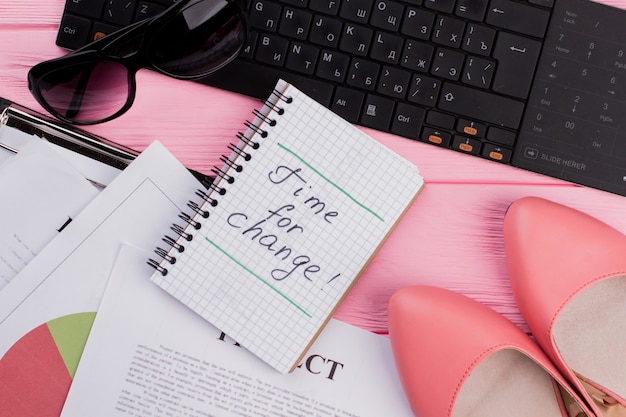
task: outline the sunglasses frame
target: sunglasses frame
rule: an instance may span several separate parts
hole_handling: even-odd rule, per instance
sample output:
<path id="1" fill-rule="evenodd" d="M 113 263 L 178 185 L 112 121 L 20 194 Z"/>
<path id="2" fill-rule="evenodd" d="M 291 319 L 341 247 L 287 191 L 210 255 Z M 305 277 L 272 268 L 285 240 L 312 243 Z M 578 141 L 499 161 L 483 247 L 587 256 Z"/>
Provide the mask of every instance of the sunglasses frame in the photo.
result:
<path id="1" fill-rule="evenodd" d="M 78 125 L 90 125 L 106 122 L 118 117 L 130 109 L 134 101 L 136 93 L 136 72 L 141 69 L 149 69 L 176 79 L 196 79 L 204 77 L 222 68 L 236 58 L 245 46 L 245 41 L 241 44 L 240 48 L 222 63 L 202 73 L 190 75 L 175 74 L 164 70 L 153 64 L 148 52 L 153 36 L 172 20 L 183 10 L 200 2 L 213 0 L 179 0 L 163 12 L 153 17 L 145 19 L 120 29 L 61 57 L 42 62 L 32 67 L 28 73 L 28 87 L 31 93 L 43 108 L 55 117 L 67 123 Z M 66 67 L 92 63 L 112 62 L 117 63 L 125 67 L 128 72 L 128 96 L 125 104 L 115 113 L 102 119 L 91 121 L 81 121 L 66 117 L 50 106 L 39 88 L 40 80 L 48 74 Z M 246 39 L 249 35 L 249 22 L 246 10 L 247 0 L 219 0 L 236 5 L 239 9 L 238 15 L 244 28 Z"/>

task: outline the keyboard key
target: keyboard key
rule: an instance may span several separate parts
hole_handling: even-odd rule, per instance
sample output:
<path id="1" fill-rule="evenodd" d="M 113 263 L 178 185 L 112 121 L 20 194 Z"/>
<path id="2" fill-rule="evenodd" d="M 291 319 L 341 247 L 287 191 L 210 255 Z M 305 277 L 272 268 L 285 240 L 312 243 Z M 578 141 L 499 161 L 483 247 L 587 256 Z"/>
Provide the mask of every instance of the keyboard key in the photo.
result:
<path id="1" fill-rule="evenodd" d="M 134 19 L 134 21 L 138 21 L 155 16 L 161 13 L 166 10 L 167 7 L 145 1 L 141 1 L 138 6 Z"/>
<path id="2" fill-rule="evenodd" d="M 106 0 L 72 0 L 66 2 L 65 8 L 65 12 L 70 14 L 74 14 L 94 18 L 98 18 L 102 17 L 104 5 Z"/>
<path id="3" fill-rule="evenodd" d="M 292 38 L 303 40 L 307 38 L 312 19 L 312 15 L 310 13 L 296 9 L 290 8 L 285 8 L 283 11 L 279 27 L 279 33 Z"/>
<path id="4" fill-rule="evenodd" d="M 85 18 L 68 14 L 62 19 L 58 33 L 56 43 L 60 46 L 71 49 L 76 49 L 86 44 L 89 40 L 91 28 L 91 21 Z"/>
<path id="5" fill-rule="evenodd" d="M 484 157 L 498 162 L 505 163 L 510 163 L 512 158 L 512 150 L 507 148 L 488 143 L 484 144 L 481 155 Z"/>
<path id="6" fill-rule="evenodd" d="M 387 130 L 389 129 L 394 109 L 394 101 L 374 95 L 368 94 L 366 97 L 362 111 L 361 119 L 361 123 L 365 126 L 380 130 Z"/>
<path id="7" fill-rule="evenodd" d="M 396 33 L 400 29 L 400 24 L 405 7 L 398 3 L 390 1 L 376 1 L 373 10 L 370 23 L 375 27 Z"/>
<path id="8" fill-rule="evenodd" d="M 431 77 L 419 75 L 414 75 L 413 79 L 409 88 L 409 93 L 407 97 L 408 101 L 418 104 L 435 107 L 441 86 L 441 82 L 437 79 Z"/>
<path id="9" fill-rule="evenodd" d="M 281 16 L 281 7 L 277 4 L 262 0 L 254 0 L 249 15 L 249 17 L 251 26 L 269 32 L 276 32 L 278 28 L 278 24 Z"/>
<path id="10" fill-rule="evenodd" d="M 295 6 L 302 7 L 306 7 L 308 3 L 308 0 L 281 0 L 283 3 Z"/>
<path id="11" fill-rule="evenodd" d="M 455 10 L 455 15 L 472 20 L 478 21 L 482 21 L 486 11 L 489 1 L 487 0 L 459 0 L 456 5 Z"/>
<path id="12" fill-rule="evenodd" d="M 461 75 L 463 63 L 465 59 L 464 54 L 453 50 L 438 48 L 433 60 L 431 70 L 431 74 L 450 80 L 458 80 Z"/>
<path id="13" fill-rule="evenodd" d="M 455 0 L 424 0 L 424 6 L 431 9 L 441 12 L 450 13 L 454 10 L 454 6 Z"/>
<path id="14" fill-rule="evenodd" d="M 511 0 L 492 0 L 486 18 L 487 23 L 498 27 L 534 37 L 543 38 L 550 18 L 550 14 L 548 10 L 542 9 Z"/>
<path id="15" fill-rule="evenodd" d="M 405 43 L 403 52 L 400 61 L 400 66 L 417 71 L 426 72 L 430 69 L 433 53 L 434 55 L 434 48 L 432 45 L 419 41 L 407 40 Z"/>
<path id="16" fill-rule="evenodd" d="M 309 5 L 311 10 L 332 15 L 337 15 L 339 11 L 340 2 L 336 0 L 312 0 Z"/>
<path id="17" fill-rule="evenodd" d="M 533 4 L 544 7 L 552 8 L 554 4 L 554 0 L 529 0 L 530 3 Z"/>
<path id="18" fill-rule="evenodd" d="M 486 89 L 490 87 L 492 78 L 496 68 L 496 62 L 482 58 L 469 56 L 466 61 L 464 69 L 463 68 L 462 82 L 477 87 Z"/>
<path id="19" fill-rule="evenodd" d="M 296 76 L 289 73 L 283 73 L 281 78 L 295 86 L 307 95 L 319 103 L 326 107 L 330 107 L 333 91 L 333 86 L 326 82 L 306 77 Z"/>
<path id="20" fill-rule="evenodd" d="M 365 96 L 364 94 L 355 90 L 344 87 L 337 87 L 335 93 L 331 107 L 334 112 L 348 121 L 354 123 L 358 122 Z"/>
<path id="21" fill-rule="evenodd" d="M 515 143 L 516 139 L 516 135 L 515 132 L 502 129 L 494 127 L 490 127 L 487 132 L 487 139 L 490 141 L 495 143 L 512 147 Z"/>
<path id="22" fill-rule="evenodd" d="M 267 64 L 275 66 L 282 66 L 286 58 L 289 43 L 286 39 L 273 35 L 260 35 L 256 49 L 255 57 L 258 61 Z"/>
<path id="23" fill-rule="evenodd" d="M 408 7 L 405 12 L 405 17 L 401 29 L 401 33 L 410 37 L 418 39 L 427 40 L 429 39 L 433 29 L 435 18 L 435 14 L 415 7 Z"/>
<path id="24" fill-rule="evenodd" d="M 412 139 L 418 139 L 422 128 L 422 124 L 424 117 L 425 111 L 422 107 L 413 106 L 403 103 L 399 103 L 397 106 L 392 123 L 391 132 Z"/>
<path id="25" fill-rule="evenodd" d="M 489 56 L 491 52 L 496 34 L 495 30 L 484 26 L 473 24 L 469 24 L 466 29 L 462 45 L 462 49 L 471 53 L 485 56 Z"/>
<path id="26" fill-rule="evenodd" d="M 108 0 L 106 3 L 104 15 L 104 21 L 121 26 L 128 26 L 133 20 L 135 9 L 137 2 L 134 0 Z"/>
<path id="27" fill-rule="evenodd" d="M 339 47 L 340 50 L 359 56 L 366 56 L 369 52 L 374 31 L 366 27 L 349 23 L 344 26 L 343 35 L 340 42 Z"/>
<path id="28" fill-rule="evenodd" d="M 390 97 L 398 99 L 402 99 L 406 96 L 411 76 L 410 72 L 391 67 L 383 67 L 378 85 L 377 92 Z"/>
<path id="29" fill-rule="evenodd" d="M 458 19 L 444 16 L 440 16 L 435 20 L 435 25 L 433 29 L 432 40 L 441 45 L 456 48 L 460 46 L 465 28 L 465 23 Z"/>
<path id="30" fill-rule="evenodd" d="M 502 32 L 499 36 L 494 48 L 493 57 L 499 62 L 498 66 L 498 70 L 494 78 L 493 87 L 494 91 L 519 98 L 527 98 L 533 78 L 541 49 L 541 43 L 537 41 L 524 37 Z"/>
<path id="31" fill-rule="evenodd" d="M 309 39 L 312 42 L 319 45 L 333 48 L 337 46 L 342 28 L 342 24 L 340 20 L 321 16 L 315 16 L 313 22 Z"/>
<path id="32" fill-rule="evenodd" d="M 245 45 L 244 46 L 242 51 L 239 56 L 239 57 L 243 58 L 252 59 L 256 50 L 256 46 L 258 38 L 258 32 L 251 32 L 249 35 Z"/>
<path id="33" fill-rule="evenodd" d="M 286 68 L 296 71 L 300 73 L 310 75 L 314 73 L 315 67 L 318 60 L 319 53 L 319 49 L 311 45 L 294 42 L 290 45 L 287 56 L 286 62 L 285 64 Z"/>
<path id="34" fill-rule="evenodd" d="M 356 22 L 365 23 L 369 20 L 372 7 L 374 0 L 344 0 L 339 13 L 340 17 Z"/>
<path id="35" fill-rule="evenodd" d="M 367 90 L 374 90 L 377 84 L 379 69 L 380 71 L 380 65 L 371 61 L 357 58 L 353 58 L 351 62 L 348 74 L 347 83 L 348 85 Z"/>
<path id="36" fill-rule="evenodd" d="M 487 128 L 485 124 L 462 118 L 457 122 L 456 129 L 457 131 L 462 133 L 465 135 L 473 137 L 479 137 L 484 138 L 486 133 Z"/>
<path id="37" fill-rule="evenodd" d="M 348 55 L 326 50 L 321 51 L 317 66 L 316 75 L 324 79 L 337 82 L 341 82 L 345 79 L 350 59 Z"/>
<path id="38" fill-rule="evenodd" d="M 466 153 L 474 155 L 479 155 L 481 148 L 481 143 L 479 140 L 463 136 L 454 135 L 452 143 L 452 149 Z"/>
<path id="39" fill-rule="evenodd" d="M 394 64 L 398 63 L 400 58 L 403 47 L 403 43 L 404 41 L 402 37 L 384 32 L 375 32 L 374 39 L 370 55 L 374 59 L 390 64 Z"/>
<path id="40" fill-rule="evenodd" d="M 425 127 L 420 135 L 419 140 L 425 142 L 436 145 L 444 147 L 449 147 L 451 141 L 452 135 L 448 132 L 442 130 L 434 129 L 429 127 Z"/>
<path id="41" fill-rule="evenodd" d="M 439 108 L 445 111 L 465 116 L 469 118 L 478 120 L 515 129 L 519 128 L 524 109 L 524 103 L 516 100 L 472 88 L 444 82 L 442 87 L 438 105 Z"/>
<path id="42" fill-rule="evenodd" d="M 95 22 L 89 41 L 94 41 L 99 39 L 120 29 L 118 26 L 111 25 L 100 22 Z"/>
<path id="43" fill-rule="evenodd" d="M 429 110 L 426 119 L 427 124 L 447 129 L 453 129 L 455 124 L 455 117 L 449 114 L 440 112 L 433 110 Z"/>

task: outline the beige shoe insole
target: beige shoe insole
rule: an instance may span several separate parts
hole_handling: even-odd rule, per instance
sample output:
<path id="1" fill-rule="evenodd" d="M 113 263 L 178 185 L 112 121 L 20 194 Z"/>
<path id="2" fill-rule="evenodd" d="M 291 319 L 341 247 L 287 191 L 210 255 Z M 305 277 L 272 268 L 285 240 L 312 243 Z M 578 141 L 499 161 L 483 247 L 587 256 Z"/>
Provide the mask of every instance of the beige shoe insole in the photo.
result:
<path id="1" fill-rule="evenodd" d="M 477 365 L 465 382 L 461 389 L 454 406 L 452 417 L 563 417 L 560 410 L 552 379 L 546 371 L 521 352 L 511 349 L 504 349 L 494 353 Z"/>
<path id="2" fill-rule="evenodd" d="M 626 276 L 619 276 L 601 281 L 586 288 L 566 305 L 556 320 L 553 333 L 555 343 L 566 364 L 576 373 L 596 385 L 601 386 L 618 395 L 622 399 L 626 398 Z M 626 416 L 626 409 L 618 407 L 623 409 L 619 416 Z"/>

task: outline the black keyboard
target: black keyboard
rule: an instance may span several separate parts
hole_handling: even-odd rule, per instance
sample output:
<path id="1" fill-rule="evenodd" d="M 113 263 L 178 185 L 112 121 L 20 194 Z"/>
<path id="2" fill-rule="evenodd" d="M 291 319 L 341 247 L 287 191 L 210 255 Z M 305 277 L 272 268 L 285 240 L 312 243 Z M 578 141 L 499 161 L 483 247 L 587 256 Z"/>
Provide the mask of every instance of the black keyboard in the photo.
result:
<path id="1" fill-rule="evenodd" d="M 626 11 L 583 0 L 254 0 L 249 3 L 249 18 L 253 29 L 244 52 L 227 68 L 199 82 L 263 99 L 267 97 L 279 77 L 288 81 L 350 122 L 431 144 L 537 172 L 626 196 Z M 67 0 L 56 44 L 72 50 L 126 25 L 161 12 L 176 0 Z"/>

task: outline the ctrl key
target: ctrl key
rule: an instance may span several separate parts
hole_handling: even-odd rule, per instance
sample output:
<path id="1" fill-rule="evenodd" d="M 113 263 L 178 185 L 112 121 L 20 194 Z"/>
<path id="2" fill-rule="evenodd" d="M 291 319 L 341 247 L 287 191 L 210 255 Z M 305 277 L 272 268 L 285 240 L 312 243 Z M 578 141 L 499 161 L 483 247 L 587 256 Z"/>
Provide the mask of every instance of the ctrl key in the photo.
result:
<path id="1" fill-rule="evenodd" d="M 91 22 L 87 19 L 72 15 L 66 14 L 62 19 L 58 33 L 56 44 L 61 47 L 74 50 L 83 46 L 87 43 L 91 28 Z"/>
<path id="2" fill-rule="evenodd" d="M 391 132 L 412 139 L 419 139 L 420 132 L 425 114 L 425 110 L 421 107 L 411 106 L 404 103 L 399 103 L 395 112 L 391 127 Z"/>

